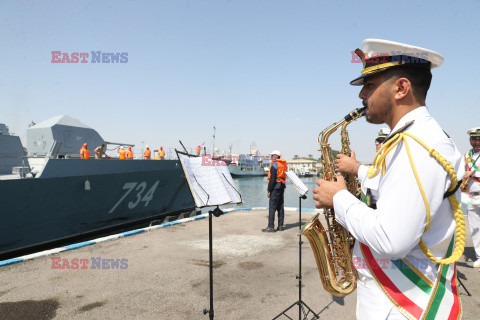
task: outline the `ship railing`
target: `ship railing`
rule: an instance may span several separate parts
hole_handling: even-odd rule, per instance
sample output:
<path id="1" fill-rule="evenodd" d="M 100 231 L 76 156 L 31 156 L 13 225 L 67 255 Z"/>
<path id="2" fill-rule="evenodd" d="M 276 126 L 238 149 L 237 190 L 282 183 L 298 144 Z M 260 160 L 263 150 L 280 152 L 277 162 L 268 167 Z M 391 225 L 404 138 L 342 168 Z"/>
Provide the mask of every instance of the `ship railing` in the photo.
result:
<path id="1" fill-rule="evenodd" d="M 54 140 L 50 149 L 46 156 L 46 158 L 54 159 L 57 158 L 61 148 L 62 144 L 62 142 L 58 140 Z"/>
<path id="2" fill-rule="evenodd" d="M 25 178 L 27 174 L 31 172 L 31 168 L 28 161 L 27 156 L 22 156 L 22 161 L 21 166 L 13 167 L 12 168 L 12 174 L 14 174 L 18 175 L 22 178 Z"/>

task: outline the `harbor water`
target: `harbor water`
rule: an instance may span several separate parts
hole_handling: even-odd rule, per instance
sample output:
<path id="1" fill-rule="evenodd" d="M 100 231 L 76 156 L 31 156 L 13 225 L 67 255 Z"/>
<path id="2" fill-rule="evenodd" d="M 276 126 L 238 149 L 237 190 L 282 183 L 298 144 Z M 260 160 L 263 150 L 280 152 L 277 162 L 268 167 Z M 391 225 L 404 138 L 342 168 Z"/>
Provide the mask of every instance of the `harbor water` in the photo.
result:
<path id="1" fill-rule="evenodd" d="M 241 177 L 243 178 L 234 178 L 235 183 L 242 196 L 243 204 L 239 206 L 228 206 L 231 207 L 247 208 L 258 207 L 268 207 L 267 188 L 267 177 L 251 177 L 247 178 Z M 310 209 L 315 208 L 315 201 L 313 198 L 313 189 L 318 186 L 316 183 L 317 177 L 302 177 L 301 180 L 308 188 L 307 199 L 302 199 L 302 209 Z M 299 194 L 291 182 L 287 178 L 287 186 L 285 192 L 285 207 L 298 207 L 299 203 Z M 462 210 L 465 216 L 467 212 L 467 205 L 462 202 Z"/>
<path id="2" fill-rule="evenodd" d="M 264 177 L 234 178 L 235 183 L 242 196 L 243 204 L 235 207 L 243 208 L 260 207 L 268 207 L 269 200 L 267 197 L 267 176 Z M 315 207 L 315 202 L 313 199 L 313 190 L 316 186 L 317 177 L 304 177 L 299 179 L 308 187 L 307 199 L 302 199 L 302 209 L 310 209 Z M 284 198 L 284 207 L 298 207 L 299 203 L 299 193 L 290 181 L 287 178 L 287 181 Z"/>

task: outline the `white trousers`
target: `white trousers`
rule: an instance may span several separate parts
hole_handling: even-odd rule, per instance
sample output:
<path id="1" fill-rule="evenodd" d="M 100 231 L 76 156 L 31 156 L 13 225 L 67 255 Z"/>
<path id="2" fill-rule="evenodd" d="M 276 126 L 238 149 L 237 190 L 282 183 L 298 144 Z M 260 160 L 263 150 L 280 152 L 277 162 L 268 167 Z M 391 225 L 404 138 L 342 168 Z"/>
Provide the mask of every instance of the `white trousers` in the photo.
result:
<path id="1" fill-rule="evenodd" d="M 470 230 L 477 259 L 480 259 L 480 195 L 472 197 L 471 204 L 467 208 Z"/>
<path id="2" fill-rule="evenodd" d="M 357 320 L 403 320 L 407 319 L 392 303 L 386 296 L 378 286 L 375 281 L 371 278 L 367 280 L 363 277 L 357 281 L 357 301 L 356 316 Z"/>

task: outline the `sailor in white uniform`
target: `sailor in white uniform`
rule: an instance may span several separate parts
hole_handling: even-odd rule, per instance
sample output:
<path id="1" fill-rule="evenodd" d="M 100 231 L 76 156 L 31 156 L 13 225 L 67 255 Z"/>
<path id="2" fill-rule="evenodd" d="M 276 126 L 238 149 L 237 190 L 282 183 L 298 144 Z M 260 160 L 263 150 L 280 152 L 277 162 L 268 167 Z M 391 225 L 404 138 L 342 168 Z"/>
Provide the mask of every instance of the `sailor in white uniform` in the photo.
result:
<path id="1" fill-rule="evenodd" d="M 357 319 L 419 319 L 427 315 L 432 319 L 461 318 L 461 305 L 456 288 L 456 264 L 454 260 L 459 258 L 463 251 L 461 236 L 453 237 L 457 230 L 461 231 L 463 215 L 457 212 L 454 219 L 453 213 L 460 205 L 455 201 L 460 195 L 460 190 L 455 188 L 459 183 L 452 184 L 452 175 L 461 170 L 461 155 L 455 145 L 429 113 L 425 101 L 431 78 L 431 69 L 441 65 L 444 57 L 430 50 L 385 40 L 368 39 L 363 42 L 362 48 L 355 51 L 364 62 L 363 74 L 350 83 L 363 86 L 359 96 L 363 101 L 368 122 L 376 124 L 385 123 L 392 129 L 376 156 L 373 167 L 361 166 L 353 157 L 339 155 L 336 161 L 337 170 L 343 173 L 358 175 L 363 191 L 372 202 L 369 207 L 346 190 L 343 177 L 339 176 L 337 181 L 318 180 L 314 193 L 317 208 L 333 207 L 338 221 L 356 238 L 352 261 L 358 273 L 357 291 Z M 431 259 L 441 259 L 447 257 L 449 264 L 438 264 Z M 448 174 L 442 166 L 448 163 L 453 166 Z M 433 148 L 436 152 L 430 152 L 425 148 Z"/>
<path id="2" fill-rule="evenodd" d="M 378 133 L 378 137 L 375 139 L 376 153 L 380 149 L 382 144 L 390 133 L 390 129 L 388 128 L 381 128 Z"/>
<path id="3" fill-rule="evenodd" d="M 464 157 L 464 166 L 466 163 L 466 170 L 464 178 L 469 179 L 468 186 L 468 193 L 472 196 L 471 201 L 468 207 L 468 219 L 476 257 L 476 260 L 467 262 L 467 266 L 479 268 L 480 266 L 480 169 L 480 127 L 476 127 L 467 131 L 470 137 L 470 142 L 472 149 L 467 152 Z"/>

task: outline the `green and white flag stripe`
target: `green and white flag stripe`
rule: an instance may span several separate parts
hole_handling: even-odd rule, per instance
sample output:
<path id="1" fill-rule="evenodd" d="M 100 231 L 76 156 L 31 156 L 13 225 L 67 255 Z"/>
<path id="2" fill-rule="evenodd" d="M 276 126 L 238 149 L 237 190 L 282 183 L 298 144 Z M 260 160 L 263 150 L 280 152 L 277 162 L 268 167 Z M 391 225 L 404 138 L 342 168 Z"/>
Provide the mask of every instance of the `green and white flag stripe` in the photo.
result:
<path id="1" fill-rule="evenodd" d="M 461 313 L 461 308 L 456 287 L 456 264 L 448 265 L 443 265 L 440 269 L 435 283 L 433 283 L 418 269 L 407 259 L 389 260 L 392 263 L 382 268 L 377 263 L 381 257 L 376 254 L 363 244 L 361 244 L 362 251 L 368 266 L 376 281 L 393 304 L 406 316 L 410 319 L 456 319 Z M 452 252 L 454 244 L 454 237 L 452 237 L 447 252 L 446 256 L 450 256 Z"/>

